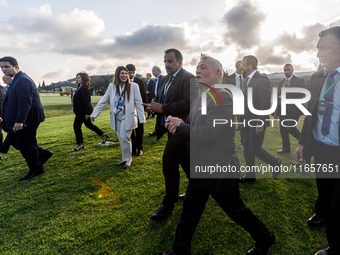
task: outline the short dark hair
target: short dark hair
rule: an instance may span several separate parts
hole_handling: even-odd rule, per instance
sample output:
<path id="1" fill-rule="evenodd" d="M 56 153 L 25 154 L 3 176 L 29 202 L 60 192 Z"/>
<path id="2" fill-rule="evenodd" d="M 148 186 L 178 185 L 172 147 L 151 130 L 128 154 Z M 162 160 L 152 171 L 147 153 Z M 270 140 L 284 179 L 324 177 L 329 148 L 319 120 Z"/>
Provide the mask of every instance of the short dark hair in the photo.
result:
<path id="1" fill-rule="evenodd" d="M 319 33 L 319 36 L 320 38 L 324 36 L 329 34 L 333 34 L 338 40 L 340 43 L 340 27 L 338 26 L 334 26 L 336 27 L 332 27 L 328 29 L 324 30 Z"/>
<path id="2" fill-rule="evenodd" d="M 177 63 L 178 62 L 183 60 L 183 58 L 182 54 L 179 50 L 173 48 L 165 50 L 165 54 L 167 54 L 171 52 L 174 52 Z"/>
<path id="3" fill-rule="evenodd" d="M 256 57 L 252 55 L 247 55 L 249 56 L 245 56 L 244 58 L 246 61 L 247 65 L 252 65 L 255 70 L 256 70 L 258 65 L 258 61 Z"/>
<path id="4" fill-rule="evenodd" d="M 127 70 L 130 71 L 136 71 L 136 69 L 134 65 L 133 64 L 130 64 L 126 65 Z"/>
<path id="5" fill-rule="evenodd" d="M 2 58 L 1 57 L 0 62 L 9 62 L 10 64 L 11 65 L 15 67 L 16 66 L 18 66 L 18 62 L 17 61 L 14 57 L 8 56 L 6 56 Z"/>

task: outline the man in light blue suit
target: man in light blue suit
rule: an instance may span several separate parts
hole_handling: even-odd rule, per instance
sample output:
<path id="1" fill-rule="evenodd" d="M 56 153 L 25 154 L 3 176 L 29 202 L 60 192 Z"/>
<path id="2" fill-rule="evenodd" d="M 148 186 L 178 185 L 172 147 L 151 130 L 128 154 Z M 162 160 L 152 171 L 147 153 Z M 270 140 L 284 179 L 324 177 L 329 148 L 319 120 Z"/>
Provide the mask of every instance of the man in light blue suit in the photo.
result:
<path id="1" fill-rule="evenodd" d="M 42 105 L 40 99 L 37 87 L 31 78 L 19 70 L 19 66 L 17 60 L 12 57 L 4 57 L 0 59 L 0 67 L 4 74 L 12 78 L 8 91 L 4 99 L 3 106 L 3 112 L 4 129 L 8 134 L 5 140 L 16 149 L 20 151 L 26 162 L 30 170 L 25 176 L 19 179 L 19 181 L 30 179 L 44 172 L 43 165 L 53 154 L 52 152 L 38 147 L 36 137 L 36 132 L 40 123 L 44 121 L 45 117 Z"/>

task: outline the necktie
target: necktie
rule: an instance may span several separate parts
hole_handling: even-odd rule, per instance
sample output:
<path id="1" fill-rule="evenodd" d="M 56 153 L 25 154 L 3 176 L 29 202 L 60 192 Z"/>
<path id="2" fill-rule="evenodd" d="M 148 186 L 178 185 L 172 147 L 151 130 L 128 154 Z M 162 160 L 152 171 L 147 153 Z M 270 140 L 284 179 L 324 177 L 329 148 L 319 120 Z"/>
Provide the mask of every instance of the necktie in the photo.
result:
<path id="1" fill-rule="evenodd" d="M 331 102 L 332 103 L 328 103 L 327 111 L 326 115 L 324 115 L 321 131 L 323 135 L 327 135 L 329 132 L 330 125 L 331 121 L 331 117 L 333 108 L 333 97 L 335 88 L 335 84 L 328 92 L 325 97 L 325 99 L 327 102 Z M 328 72 L 327 85 L 326 90 L 332 86 L 335 81 L 334 76 L 338 73 L 337 70 L 333 70 Z"/>
<path id="2" fill-rule="evenodd" d="M 155 83 L 155 87 L 154 89 L 155 91 L 154 90 L 155 98 L 157 96 L 157 92 L 158 82 L 158 78 L 157 76 Z"/>
<path id="3" fill-rule="evenodd" d="M 243 80 L 242 85 L 242 90 L 244 93 L 245 94 L 247 89 L 247 85 L 249 78 L 250 77 L 247 77 Z"/>

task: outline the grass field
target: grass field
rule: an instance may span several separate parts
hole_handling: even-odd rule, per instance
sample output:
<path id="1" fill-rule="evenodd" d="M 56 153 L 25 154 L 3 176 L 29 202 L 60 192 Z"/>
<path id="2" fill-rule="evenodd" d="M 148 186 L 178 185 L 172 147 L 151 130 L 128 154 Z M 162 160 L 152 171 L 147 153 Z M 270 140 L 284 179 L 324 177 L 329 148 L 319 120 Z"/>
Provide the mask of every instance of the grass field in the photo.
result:
<path id="1" fill-rule="evenodd" d="M 3 158 L 1 166 L 0 191 L 0 254 L 129 254 L 149 255 L 171 250 L 177 223 L 180 217 L 183 202 L 178 202 L 171 217 L 161 222 L 153 222 L 148 218 L 161 203 L 164 195 L 164 183 L 161 165 L 162 152 L 166 141 L 165 136 L 157 143 L 156 138 L 146 135 L 154 130 L 155 119 L 148 120 L 145 126 L 144 147 L 144 156 L 133 159 L 133 166 L 127 170 L 117 166 L 121 156 L 118 142 L 109 146 L 99 146 L 101 138 L 91 131 L 83 127 L 85 149 L 75 152 L 70 151 L 76 145 L 73 130 L 74 115 L 69 97 L 41 97 L 47 119 L 39 126 L 37 139 L 40 146 L 52 150 L 55 154 L 45 165 L 45 173 L 31 180 L 20 182 L 17 180 L 28 172 L 26 164 L 19 152 L 12 148 Z M 314 254 L 318 249 L 328 247 L 324 229 L 310 229 L 305 222 L 313 213 L 317 193 L 314 179 L 259 179 L 256 184 L 241 185 L 241 195 L 245 202 L 274 233 L 278 239 L 268 254 L 283 255 L 290 254 L 305 255 Z M 229 219 L 213 199 L 209 200 L 194 237 L 192 247 L 193 254 L 229 254 L 236 255 L 243 254 L 254 245 L 251 237 L 242 229 Z M 275 155 L 277 150 L 281 148 L 281 140 L 277 126 L 267 129 L 264 147 Z M 107 107 L 94 123 L 110 135 L 113 142 L 118 140 L 109 124 L 109 110 Z M 287 166 L 293 158 L 293 153 L 281 157 Z M 185 192 L 187 182 L 182 171 L 182 177 L 180 191 Z M 244 165 L 244 159 L 241 151 L 237 145 L 240 161 Z M 292 149 L 297 147 L 297 142 L 291 137 Z M 92 103 L 97 103 L 100 97 L 92 97 Z M 239 146 L 239 133 L 236 133 L 236 141 Z"/>

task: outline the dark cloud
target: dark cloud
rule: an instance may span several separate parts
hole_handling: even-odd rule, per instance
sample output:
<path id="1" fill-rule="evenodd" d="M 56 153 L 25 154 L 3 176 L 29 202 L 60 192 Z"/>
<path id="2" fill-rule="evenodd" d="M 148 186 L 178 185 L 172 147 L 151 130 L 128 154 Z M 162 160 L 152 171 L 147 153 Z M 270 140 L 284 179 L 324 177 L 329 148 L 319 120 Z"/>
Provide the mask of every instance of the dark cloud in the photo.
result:
<path id="1" fill-rule="evenodd" d="M 296 53 L 300 53 L 305 51 L 308 52 L 316 49 L 318 39 L 318 35 L 320 31 L 324 30 L 326 28 L 323 24 L 319 23 L 318 23 L 308 26 L 304 26 L 301 30 L 301 34 L 303 35 L 298 37 L 296 34 L 289 34 L 285 32 L 276 39 L 274 43 L 277 45 L 283 46 L 287 51 L 291 51 Z"/>
<path id="2" fill-rule="evenodd" d="M 289 53 L 279 52 L 280 53 L 275 53 L 274 51 L 274 47 L 270 45 L 271 46 L 264 46 L 260 47 L 256 50 L 254 55 L 258 58 L 260 66 L 261 65 L 283 65 L 292 61 L 291 56 Z"/>
<path id="3" fill-rule="evenodd" d="M 241 1 L 238 5 L 229 10 L 223 17 L 223 22 L 227 27 L 228 32 L 224 34 L 224 41 L 226 45 L 235 44 L 242 48 L 250 48 L 258 44 L 260 40 L 259 34 L 261 23 L 265 20 L 266 16 L 262 11 L 258 9 L 257 5 L 247 1 Z"/>
<path id="4" fill-rule="evenodd" d="M 62 70 L 57 70 L 59 71 L 50 72 L 43 75 L 42 78 L 46 78 L 47 79 L 52 78 L 56 78 L 60 77 L 63 73 L 66 73 Z"/>

